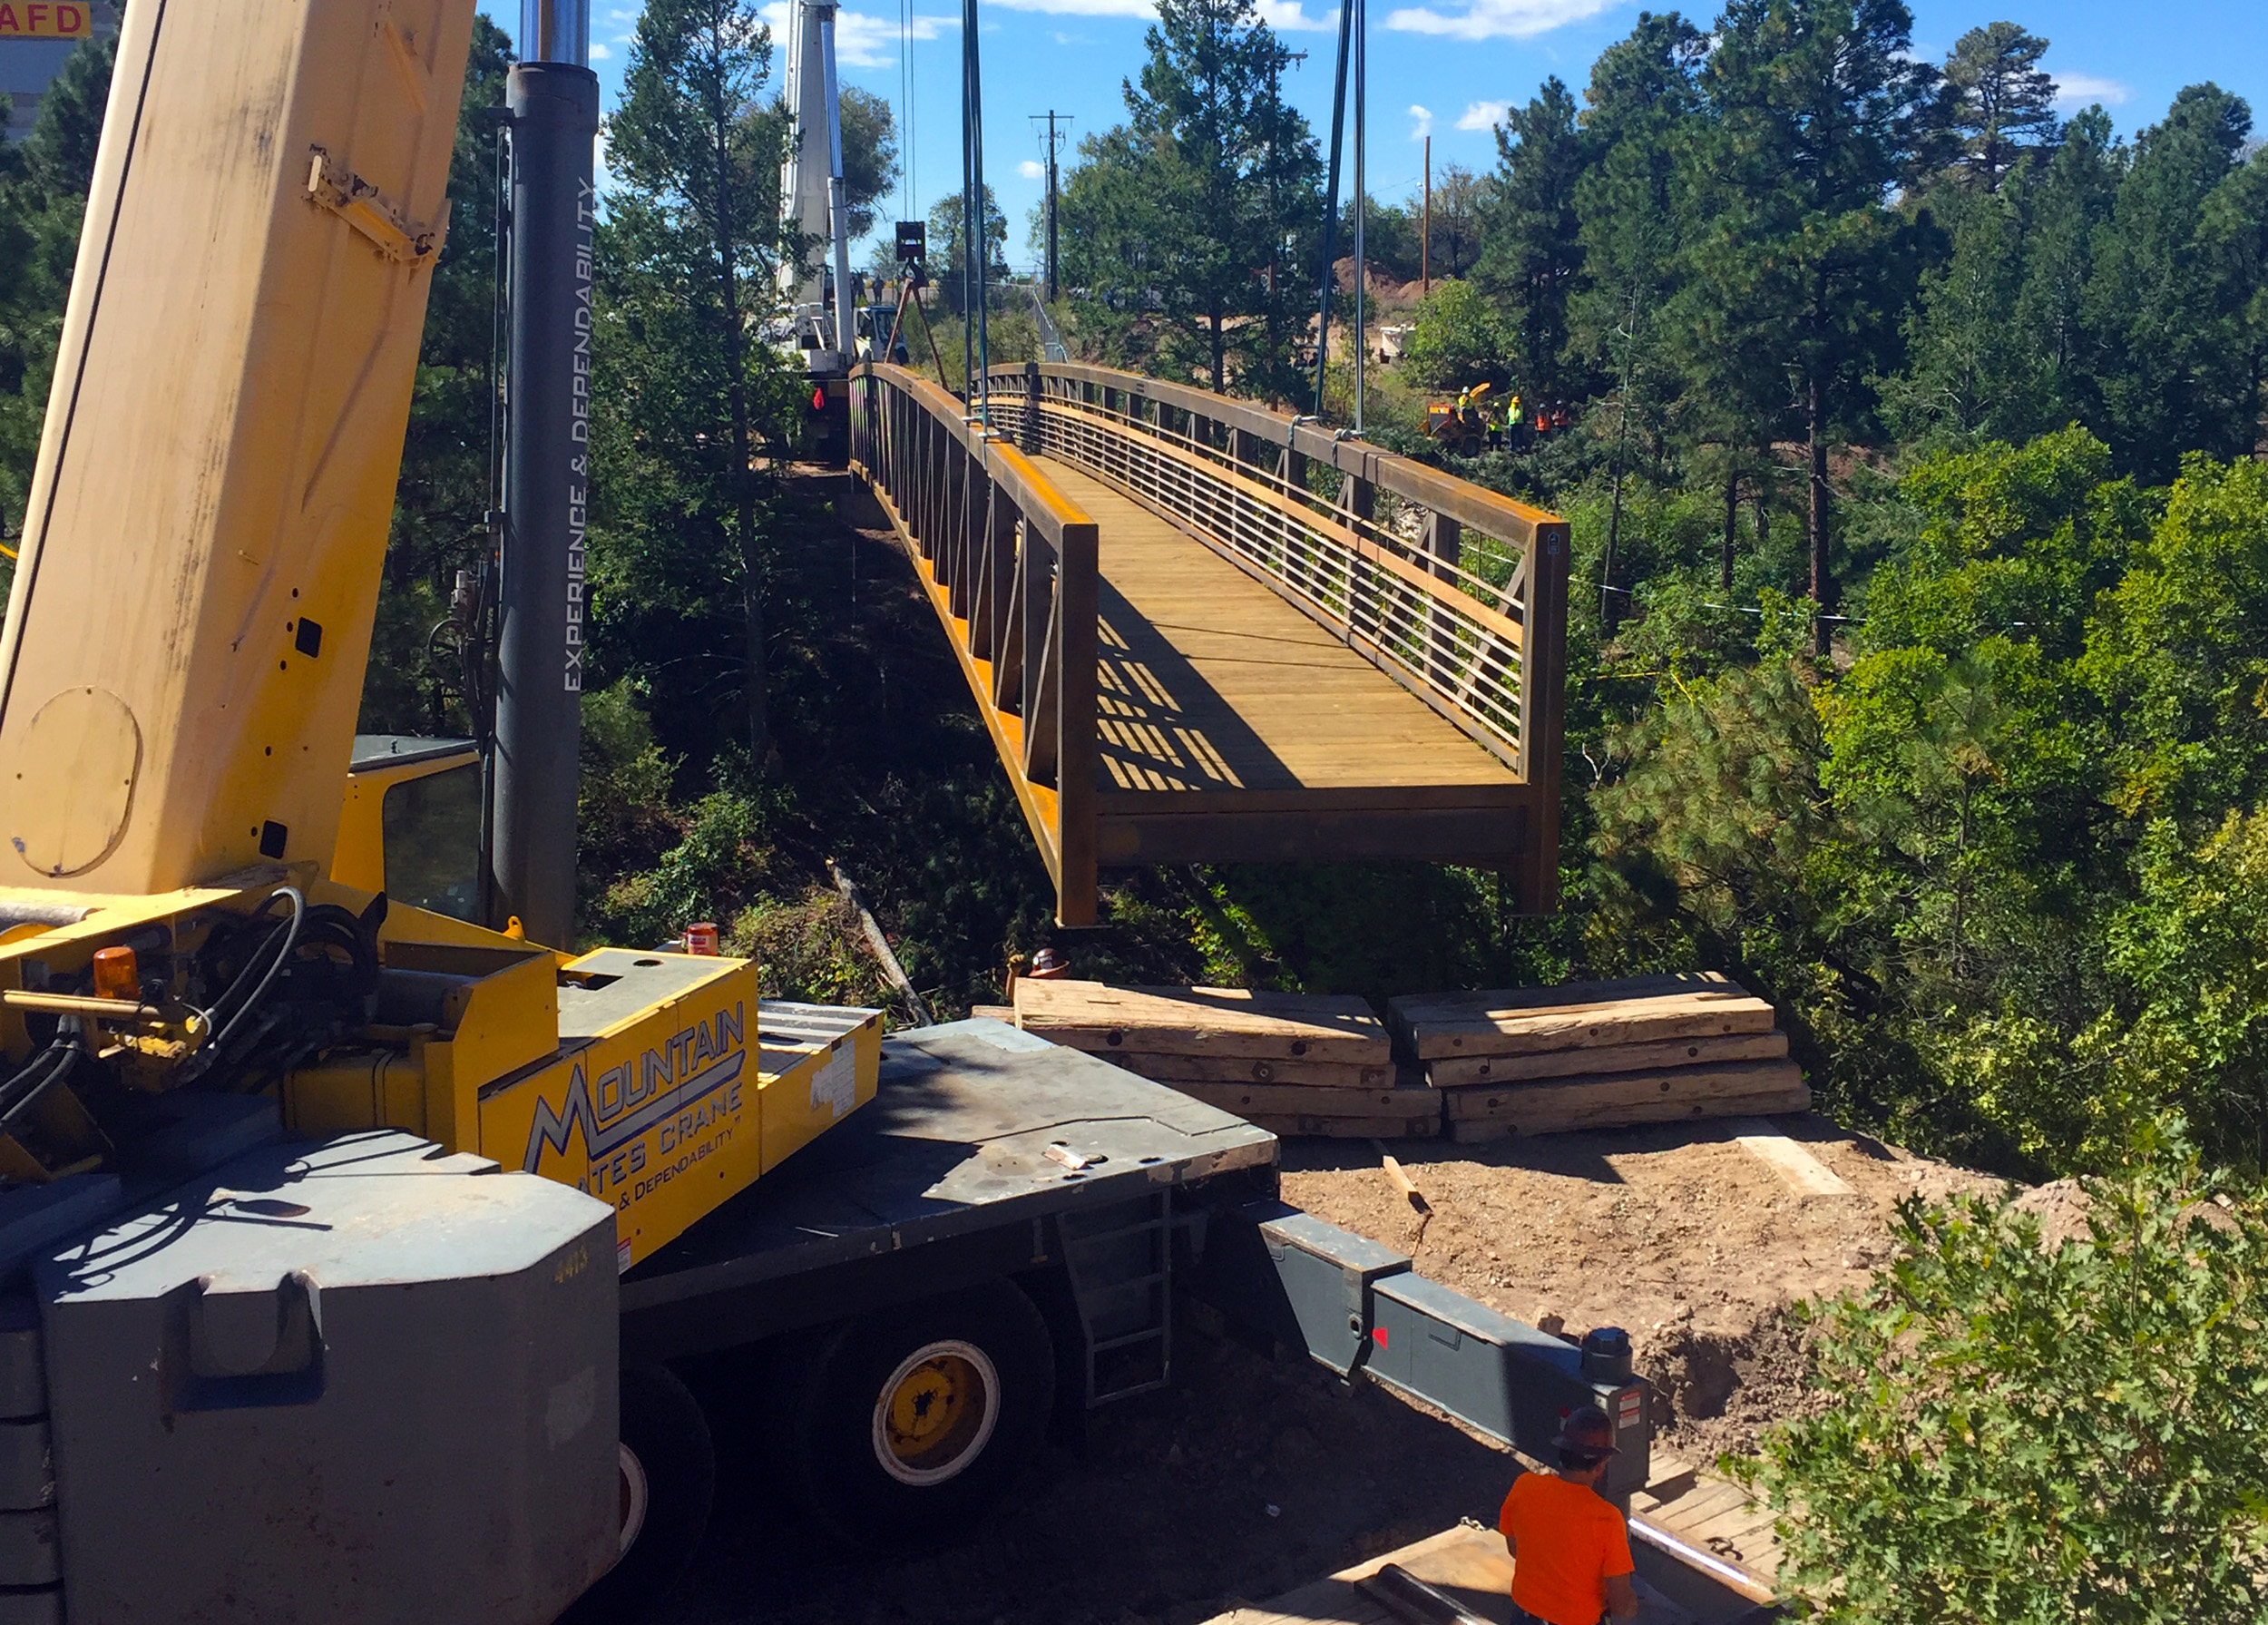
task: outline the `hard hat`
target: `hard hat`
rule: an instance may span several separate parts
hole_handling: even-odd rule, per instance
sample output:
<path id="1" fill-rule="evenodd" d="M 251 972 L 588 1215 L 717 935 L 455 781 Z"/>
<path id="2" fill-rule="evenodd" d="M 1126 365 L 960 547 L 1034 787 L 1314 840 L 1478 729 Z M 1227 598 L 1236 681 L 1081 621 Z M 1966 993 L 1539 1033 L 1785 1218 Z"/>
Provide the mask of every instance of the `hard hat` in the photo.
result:
<path id="1" fill-rule="evenodd" d="M 1603 1410 L 1594 1405 L 1584 1405 L 1575 1409 L 1563 1419 L 1559 1430 L 1551 1442 L 1554 1448 L 1587 1458 L 1591 1463 L 1620 1453 L 1613 1443 L 1614 1432 L 1613 1424 Z"/>

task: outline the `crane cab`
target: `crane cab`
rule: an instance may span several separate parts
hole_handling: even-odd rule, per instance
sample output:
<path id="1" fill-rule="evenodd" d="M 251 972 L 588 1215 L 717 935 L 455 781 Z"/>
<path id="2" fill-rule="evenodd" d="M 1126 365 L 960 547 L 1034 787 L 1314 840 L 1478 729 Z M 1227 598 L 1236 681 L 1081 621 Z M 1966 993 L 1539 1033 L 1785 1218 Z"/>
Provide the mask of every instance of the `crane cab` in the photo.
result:
<path id="1" fill-rule="evenodd" d="M 478 749 L 474 740 L 393 735 L 356 736 L 331 875 L 334 881 L 432 913 L 470 922 L 477 917 L 482 782 Z"/>

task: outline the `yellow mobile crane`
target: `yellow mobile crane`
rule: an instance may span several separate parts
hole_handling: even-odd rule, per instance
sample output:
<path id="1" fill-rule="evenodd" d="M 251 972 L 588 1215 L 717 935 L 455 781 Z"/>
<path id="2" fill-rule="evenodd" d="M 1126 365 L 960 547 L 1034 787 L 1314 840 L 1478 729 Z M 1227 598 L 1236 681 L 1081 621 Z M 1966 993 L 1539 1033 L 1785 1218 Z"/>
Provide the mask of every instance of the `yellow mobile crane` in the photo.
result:
<path id="1" fill-rule="evenodd" d="M 69 1231 L 284 1132 L 334 1146 L 328 1203 L 294 1198 L 244 1223 L 379 1235 L 423 1258 L 386 1268 L 442 1287 L 463 1252 L 533 1295 L 503 1309 L 523 1334 L 665 1244 L 873 1096 L 879 1017 L 862 1012 L 777 1073 L 761 1070 L 755 969 L 745 960 L 608 950 L 563 955 L 573 871 L 527 858 L 502 881 L 518 912 L 552 922 L 539 944 L 328 879 L 432 266 L 449 226 L 445 191 L 474 7 L 469 0 L 156 0 L 128 9 L 0 655 L 0 1251 L 16 1265 Z M 503 1408 L 461 1438 L 439 1428 L 414 1465 L 440 1485 L 487 1433 L 513 1468 L 487 1512 L 521 1531 L 483 1561 L 484 1526 L 363 1558 L 356 1578 L 392 1617 L 548 1619 L 612 1561 L 620 1514 L 610 1313 L 418 1380 L 437 1421 L 484 1395 Z M 528 485 L 549 478 L 505 542 L 505 680 L 565 696 L 548 739 L 526 727 L 539 695 L 515 695 L 499 795 L 563 768 L 572 830 L 576 593 L 533 596 L 579 576 L 595 83 L 582 65 L 536 61 L 513 76 L 523 260 L 567 289 L 549 349 L 527 345 L 512 449 Z M 238 1284 L 221 1264 L 179 1307 L 190 1395 L 162 1394 L 153 1416 L 240 1410 L 314 1372 L 349 1405 L 376 1403 L 316 1347 L 355 1307 L 288 1261 Z M 198 1509 L 181 1505 L 163 1600 L 132 1595 L 141 1578 L 92 1522 L 62 1533 L 84 1547 L 72 1618 L 200 1618 L 264 1567 L 200 1547 Z M 102 1465 L 103 1444 L 64 1437 L 56 1366 L 56 1447 L 91 1513 L 164 1459 Z M 505 1418 L 548 1391 L 543 1433 L 557 1472 L 530 1476 Z M 44 1289 L 87 1310 L 123 1279 L 113 1249 Z M 381 1170 L 482 1189 L 419 1213 Z M 513 654 L 546 630 L 564 632 L 566 680 Z M 226 1618 L 314 1617 L 288 1587 Z M 543 1183 L 432 1178 L 496 1164 L 547 1176 Z"/>
<path id="2" fill-rule="evenodd" d="M 618 948 L 570 954 L 597 92 L 575 0 L 531 0 L 508 89 L 512 320 L 508 479 L 491 580 L 500 690 L 489 737 L 464 747 L 352 738 L 431 269 L 448 229 L 445 187 L 474 7 L 465 0 L 140 0 L 127 8 L 0 656 L 0 1625 L 198 1620 L 517 1624 L 633 1612 L 680 1568 L 703 1528 L 713 1463 L 701 1415 L 670 1363 L 730 1356 L 805 1503 L 841 1530 L 923 1532 L 979 1509 L 1036 1446 L 1052 1413 L 1153 1390 L 1169 1377 L 1176 1302 L 1193 1292 L 1251 1333 L 1426 1397 L 1486 1430 L 1540 1450 L 1569 1405 L 1600 1403 L 1619 1428 L 1613 1490 L 1645 1482 L 1645 1397 L 1618 1333 L 1570 1346 L 1416 1278 L 1406 1258 L 1282 1206 L 1273 1137 L 1224 1112 L 991 1022 L 880 1039 L 878 1013 L 762 1003 L 747 961 Z"/>

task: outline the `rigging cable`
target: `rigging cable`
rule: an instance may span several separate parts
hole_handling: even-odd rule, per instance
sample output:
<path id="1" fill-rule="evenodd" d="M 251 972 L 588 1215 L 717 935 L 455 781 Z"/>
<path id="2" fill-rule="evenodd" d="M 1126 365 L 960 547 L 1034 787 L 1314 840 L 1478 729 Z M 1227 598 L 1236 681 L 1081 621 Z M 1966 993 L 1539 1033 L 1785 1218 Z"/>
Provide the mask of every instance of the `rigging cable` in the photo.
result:
<path id="1" fill-rule="evenodd" d="M 1340 27 L 1334 84 L 1332 129 L 1323 238 L 1323 261 L 1319 299 L 1320 310 L 1315 364 L 1315 416 L 1321 419 L 1325 409 L 1325 389 L 1331 302 L 1335 282 L 1334 256 L 1347 79 L 1350 63 L 1354 0 L 1342 0 L 1339 9 Z"/>
<path id="2" fill-rule="evenodd" d="M 914 212 L 916 192 L 913 53 L 914 35 L 914 0 L 899 0 L 901 37 L 901 74 L 900 104 L 901 141 L 904 158 L 901 173 L 902 190 L 902 220 L 911 221 L 918 218 Z"/>

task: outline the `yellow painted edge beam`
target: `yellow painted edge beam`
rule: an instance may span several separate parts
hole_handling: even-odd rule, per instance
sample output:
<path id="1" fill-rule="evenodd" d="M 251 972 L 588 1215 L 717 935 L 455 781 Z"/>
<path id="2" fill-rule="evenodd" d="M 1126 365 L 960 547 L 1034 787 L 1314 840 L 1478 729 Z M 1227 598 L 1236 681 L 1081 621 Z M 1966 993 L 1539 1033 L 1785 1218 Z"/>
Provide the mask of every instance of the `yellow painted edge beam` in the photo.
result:
<path id="1" fill-rule="evenodd" d="M 944 630 L 1008 776 L 1052 881 L 1061 887 L 1061 859 L 1055 825 L 1061 814 L 1058 792 L 1030 782 L 1022 767 L 1022 720 L 997 710 L 990 698 L 992 662 L 974 656 L 966 641 L 967 621 L 950 612 L 949 589 L 940 583 L 894 504 L 866 467 L 854 461 L 851 467 L 863 477 L 890 520 Z"/>

